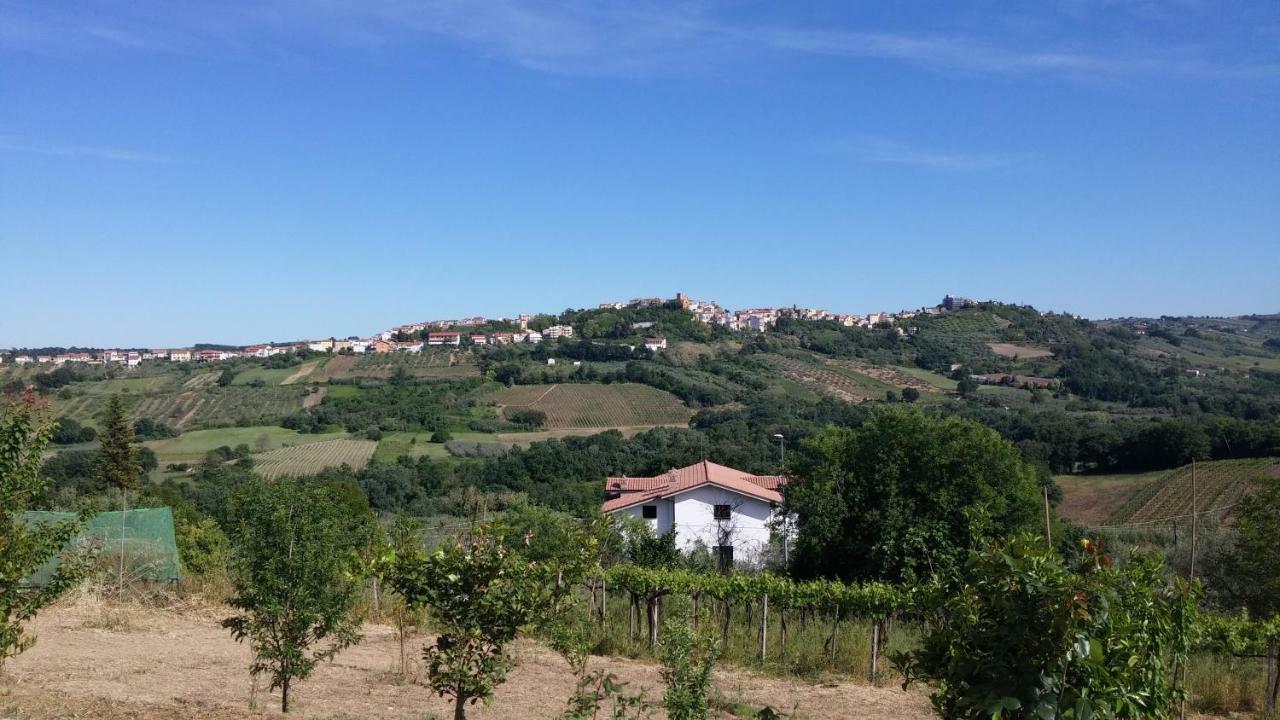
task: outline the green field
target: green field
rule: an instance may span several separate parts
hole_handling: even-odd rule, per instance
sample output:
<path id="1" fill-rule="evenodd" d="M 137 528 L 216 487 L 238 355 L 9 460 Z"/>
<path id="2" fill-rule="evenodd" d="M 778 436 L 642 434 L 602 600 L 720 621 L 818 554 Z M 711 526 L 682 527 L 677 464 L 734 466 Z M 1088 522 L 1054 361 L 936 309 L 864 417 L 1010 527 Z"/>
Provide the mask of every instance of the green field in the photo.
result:
<path id="1" fill-rule="evenodd" d="M 232 383 L 233 387 L 247 385 L 256 380 L 262 381 L 267 386 L 277 386 L 298 371 L 298 367 L 280 368 L 272 368 L 252 367 L 237 373 Z"/>
<path id="2" fill-rule="evenodd" d="M 889 366 L 895 370 L 914 377 L 932 385 L 939 389 L 947 391 L 954 391 L 958 385 L 957 381 L 944 375 L 920 368 L 902 365 L 904 366 Z"/>
<path id="3" fill-rule="evenodd" d="M 355 397 L 360 394 L 360 388 L 353 385 L 336 385 L 328 385 L 327 397 L 334 398 L 346 398 Z"/>
<path id="4" fill-rule="evenodd" d="M 691 413 L 673 394 L 645 385 L 630 383 L 617 383 L 608 385 L 584 384 L 534 385 L 514 386 L 500 390 L 491 397 L 505 409 L 530 408 L 547 413 L 546 428 L 593 427 L 605 428 L 614 427 L 649 426 L 687 423 Z"/>
<path id="5" fill-rule="evenodd" d="M 199 461 L 209 451 L 221 446 L 235 447 L 240 444 L 246 444 L 256 452 L 348 437 L 346 432 L 319 434 L 304 434 L 276 426 L 256 426 L 223 428 L 191 431 L 174 438 L 151 441 L 144 444 L 155 451 L 161 463 Z"/>

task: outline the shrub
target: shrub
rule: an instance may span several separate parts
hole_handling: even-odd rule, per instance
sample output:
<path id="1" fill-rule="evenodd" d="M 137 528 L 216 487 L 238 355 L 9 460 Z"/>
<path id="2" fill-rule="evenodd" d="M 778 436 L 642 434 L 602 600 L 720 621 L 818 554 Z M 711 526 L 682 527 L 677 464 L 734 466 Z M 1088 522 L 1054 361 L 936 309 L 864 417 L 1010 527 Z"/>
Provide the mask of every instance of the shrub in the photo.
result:
<path id="1" fill-rule="evenodd" d="M 24 624 L 73 584 L 82 568 L 76 564 L 65 561 L 43 587 L 30 587 L 22 582 L 54 556 L 68 543 L 78 530 L 76 523 L 51 523 L 28 527 L 22 514 L 42 492 L 47 481 L 40 471 L 42 454 L 54 429 L 42 405 L 30 396 L 22 400 L 5 406 L 0 417 L 0 498 L 4 498 L 4 508 L 0 512 L 0 613 L 0 668 L 5 659 L 23 652 L 34 642 L 34 638 L 24 634 Z"/>
<path id="2" fill-rule="evenodd" d="M 939 682 L 930 699 L 943 718 L 1090 718 L 1094 716 L 1137 719 L 1168 716 L 1181 692 L 1174 689 L 1174 670 L 1185 662 L 1195 611 L 1195 595 L 1182 581 L 1167 582 L 1162 561 L 1154 556 L 1136 560 L 1117 570 L 1097 546 L 1086 540 L 1080 567 L 1071 569 L 1037 537 L 1026 535 L 973 554 L 961 573 L 940 587 L 939 619 L 930 628 L 919 649 L 893 656 L 908 684 L 923 680 Z"/>
<path id="3" fill-rule="evenodd" d="M 434 431 L 431 437 L 431 442 L 436 443 L 441 443 L 441 444 L 449 442 L 452 438 L 451 433 L 446 429 L 439 429 Z"/>
<path id="4" fill-rule="evenodd" d="M 708 696 L 711 686 L 712 672 L 719 653 L 719 645 L 709 630 L 712 624 L 707 622 L 700 623 L 701 632 L 693 630 L 686 618 L 672 617 L 665 623 L 661 648 L 661 675 L 668 688 L 663 698 L 669 720 L 706 720 L 709 715 Z"/>

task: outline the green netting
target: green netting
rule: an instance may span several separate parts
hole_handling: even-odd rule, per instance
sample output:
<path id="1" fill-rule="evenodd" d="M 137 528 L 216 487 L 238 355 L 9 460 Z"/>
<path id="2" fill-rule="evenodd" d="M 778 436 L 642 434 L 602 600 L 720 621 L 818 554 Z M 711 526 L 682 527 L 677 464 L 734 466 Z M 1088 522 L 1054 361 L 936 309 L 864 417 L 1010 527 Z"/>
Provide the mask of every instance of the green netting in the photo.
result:
<path id="1" fill-rule="evenodd" d="M 73 546 L 91 543 L 97 546 L 105 563 L 118 562 L 122 535 L 124 539 L 125 571 L 128 580 L 175 581 L 179 578 L 179 565 L 172 512 L 168 507 L 131 509 L 126 512 L 105 512 L 91 516 L 87 521 L 83 532 L 72 541 Z M 31 511 L 24 514 L 25 521 L 34 525 L 50 522 L 76 521 L 78 517 L 75 513 Z M 60 559 L 53 558 L 25 581 L 32 585 L 44 585 L 56 570 Z"/>

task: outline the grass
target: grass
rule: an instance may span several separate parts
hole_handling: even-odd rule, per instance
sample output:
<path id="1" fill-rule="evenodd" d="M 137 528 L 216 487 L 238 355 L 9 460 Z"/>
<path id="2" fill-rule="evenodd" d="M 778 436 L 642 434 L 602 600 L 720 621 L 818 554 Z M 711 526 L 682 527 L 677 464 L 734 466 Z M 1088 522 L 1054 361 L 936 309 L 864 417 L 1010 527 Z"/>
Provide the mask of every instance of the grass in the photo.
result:
<path id="1" fill-rule="evenodd" d="M 891 366 L 894 370 L 914 377 L 932 385 L 937 388 L 946 391 L 954 391 L 958 385 L 957 381 L 947 376 L 917 367 L 905 366 Z"/>
<path id="2" fill-rule="evenodd" d="M 298 368 L 294 367 L 284 368 L 251 367 L 238 373 L 231 384 L 235 386 L 247 385 L 252 382 L 258 380 L 269 386 L 280 386 L 284 380 L 297 372 Z"/>
<path id="3" fill-rule="evenodd" d="M 443 443 L 431 443 L 432 432 L 386 432 L 378 443 L 372 458 L 373 462 L 384 463 L 393 463 L 399 456 L 408 456 L 414 458 L 425 456 L 438 460 L 448 458 L 449 454 Z"/>
<path id="4" fill-rule="evenodd" d="M 1165 472 L 1155 471 L 1146 473 L 1093 475 L 1056 475 L 1055 480 L 1062 490 L 1064 496 L 1057 509 L 1061 516 L 1084 525 L 1104 525 L 1134 494 Z"/>
<path id="5" fill-rule="evenodd" d="M 175 438 L 151 441 L 144 443 L 155 451 L 161 464 L 197 460 L 201 459 L 208 451 L 224 445 L 234 447 L 240 444 L 247 444 L 256 452 L 312 443 L 347 437 L 345 432 L 318 434 L 304 434 L 277 426 L 252 426 L 190 431 Z"/>
<path id="6" fill-rule="evenodd" d="M 546 427 L 551 429 L 560 428 L 589 427 L 596 428 L 650 426 L 687 423 L 691 412 L 673 394 L 645 385 L 630 383 L 616 383 L 609 385 L 587 384 L 533 385 L 504 388 L 491 397 L 500 405 L 508 409 L 529 408 L 544 412 L 547 416 Z"/>
<path id="7" fill-rule="evenodd" d="M 786 612 L 788 629 L 785 655 L 781 643 L 781 616 L 776 607 L 769 610 L 766 658 L 762 663 L 759 654 L 759 607 L 753 607 L 750 617 L 741 603 L 731 609 L 728 636 L 722 647 L 722 663 L 755 669 L 777 676 L 796 676 L 817 681 L 840 677 L 870 680 L 871 623 L 860 620 L 842 620 L 836 637 L 834 655 L 827 644 L 833 626 L 832 617 L 812 614 L 803 618 L 797 611 Z M 593 654 L 619 655 L 634 658 L 654 658 L 648 643 L 643 601 L 637 614 L 635 636 L 630 636 L 627 597 L 621 594 L 610 594 L 606 623 L 593 625 L 591 641 Z M 882 682 L 894 675 L 888 654 L 913 647 L 918 643 L 919 629 L 910 624 L 899 621 L 888 634 L 879 663 L 877 680 Z M 689 613 L 691 602 L 686 596 L 671 595 L 663 599 L 662 617 Z M 704 605 L 704 622 L 709 624 L 717 638 L 722 638 L 723 606 L 714 602 Z"/>
<path id="8" fill-rule="evenodd" d="M 349 398 L 358 396 L 361 392 L 360 388 L 353 385 L 342 385 L 332 384 L 328 386 L 327 397 L 338 399 L 341 398 Z"/>

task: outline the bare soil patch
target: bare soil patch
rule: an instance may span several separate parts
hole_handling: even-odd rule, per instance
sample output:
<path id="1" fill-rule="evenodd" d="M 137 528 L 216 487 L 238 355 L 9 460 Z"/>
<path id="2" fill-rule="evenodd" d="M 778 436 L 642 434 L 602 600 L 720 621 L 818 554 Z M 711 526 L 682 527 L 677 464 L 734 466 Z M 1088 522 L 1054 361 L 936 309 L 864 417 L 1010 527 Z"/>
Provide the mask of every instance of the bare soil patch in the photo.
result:
<path id="1" fill-rule="evenodd" d="M 319 364 L 320 360 L 315 360 L 304 363 L 294 373 L 282 381 L 281 385 L 290 385 L 298 382 L 313 372 Z"/>
<path id="2" fill-rule="evenodd" d="M 310 408 L 319 405 L 327 394 L 328 390 L 328 386 L 321 386 L 318 391 L 307 395 L 303 400 L 303 408 Z"/>
<path id="3" fill-rule="evenodd" d="M 6 665 L 7 676 L 0 686 L 0 715 L 28 719 L 75 717 L 146 720 L 199 717 L 221 720 L 275 716 L 279 708 L 278 694 L 252 690 L 248 670 L 250 651 L 218 626 L 218 612 L 206 612 L 197 616 L 133 609 L 127 621 L 99 622 L 103 608 L 64 607 L 45 613 L 35 624 L 38 644 Z M 418 684 L 402 682 L 396 671 L 398 652 L 394 631 L 387 626 L 365 626 L 365 641 L 317 669 L 312 678 L 297 685 L 295 718 L 414 718 L 451 716 L 451 704 Z M 716 673 L 716 687 L 725 698 L 775 708 L 811 720 L 860 719 L 915 720 L 933 717 L 923 692 L 845 683 L 814 684 L 730 669 Z M 468 715 L 479 720 L 521 720 L 558 717 L 574 681 L 562 659 L 538 643 L 523 641 L 516 646 L 517 665 L 491 705 L 468 708 Z M 655 666 L 644 662 L 613 658 L 593 658 L 592 665 L 606 667 L 635 689 L 648 688 L 646 695 L 659 700 L 662 686 Z M 412 647 L 420 648 L 425 638 L 417 638 Z"/>
<path id="4" fill-rule="evenodd" d="M 1053 353 L 1049 349 L 1036 346 L 1022 345 L 1011 343 L 987 343 L 988 347 L 996 354 L 1005 357 L 1016 359 L 1032 359 L 1046 357 L 1052 357 Z"/>

